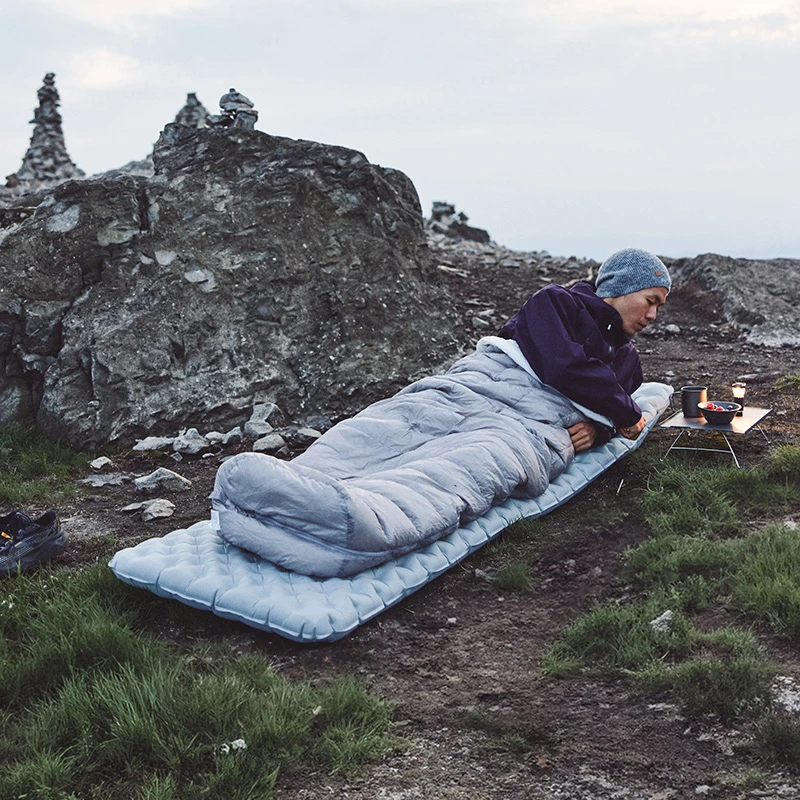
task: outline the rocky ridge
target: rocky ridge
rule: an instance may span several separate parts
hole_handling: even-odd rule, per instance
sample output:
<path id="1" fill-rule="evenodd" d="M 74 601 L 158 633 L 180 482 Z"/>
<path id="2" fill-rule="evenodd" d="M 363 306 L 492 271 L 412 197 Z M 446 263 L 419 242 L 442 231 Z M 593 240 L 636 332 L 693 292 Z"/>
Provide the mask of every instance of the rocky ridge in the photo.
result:
<path id="1" fill-rule="evenodd" d="M 415 188 L 403 173 L 370 164 L 362 153 L 344 148 L 286 139 L 236 127 L 194 130 L 169 124 L 155 148 L 153 177 L 127 175 L 62 183 L 38 203 L 33 214 L 0 228 L 0 265 L 7 280 L 0 289 L 0 357 L 6 378 L 0 390 L 4 420 L 36 421 L 45 431 L 85 445 L 132 439 L 144 432 L 165 433 L 181 424 L 226 427 L 259 402 L 276 402 L 293 417 L 316 409 L 331 416 L 347 414 L 433 368 L 457 349 L 452 331 L 453 305 L 433 271 Z"/>

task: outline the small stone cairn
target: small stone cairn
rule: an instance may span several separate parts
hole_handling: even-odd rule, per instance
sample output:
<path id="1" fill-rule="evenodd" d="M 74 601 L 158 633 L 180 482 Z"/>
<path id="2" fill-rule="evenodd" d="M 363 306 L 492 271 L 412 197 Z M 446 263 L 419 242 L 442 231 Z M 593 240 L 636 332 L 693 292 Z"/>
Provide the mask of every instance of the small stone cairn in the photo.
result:
<path id="1" fill-rule="evenodd" d="M 212 127 L 236 127 L 248 129 L 254 129 L 259 114 L 254 108 L 254 103 L 241 93 L 232 88 L 222 96 L 219 102 L 221 114 L 217 115 L 209 115 L 207 119 L 208 125 Z"/>
<path id="2" fill-rule="evenodd" d="M 187 94 L 186 102 L 174 119 L 175 124 L 190 128 L 207 128 L 209 115 L 207 110 L 197 97 L 196 93 L 192 92 Z"/>
<path id="3" fill-rule="evenodd" d="M 486 244 L 491 241 L 489 233 L 482 229 L 472 227 L 467 224 L 468 218 L 464 212 L 456 213 L 455 206 L 449 203 L 438 201 L 433 201 L 431 216 L 426 222 L 426 228 L 429 233 L 439 234 L 445 237 L 458 240 L 466 240 Z"/>

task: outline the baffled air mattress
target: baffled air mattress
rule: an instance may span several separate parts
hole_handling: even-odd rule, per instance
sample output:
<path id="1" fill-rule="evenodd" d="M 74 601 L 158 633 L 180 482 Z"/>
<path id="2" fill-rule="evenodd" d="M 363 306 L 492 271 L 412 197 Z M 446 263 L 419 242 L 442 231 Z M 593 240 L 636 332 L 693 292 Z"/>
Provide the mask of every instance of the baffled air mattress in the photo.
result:
<path id="1" fill-rule="evenodd" d="M 622 457 L 641 445 L 645 437 L 669 403 L 672 387 L 657 383 L 645 383 L 634 396 L 648 423 L 638 440 L 630 441 L 618 436 L 599 447 L 578 454 L 569 465 L 537 498 L 506 500 L 444 538 L 347 578 L 317 578 L 283 569 L 223 540 L 207 520 L 116 553 L 109 565 L 120 580 L 156 594 L 300 642 L 330 641 L 339 639 L 442 574 L 502 532 L 507 526 L 521 519 L 541 516 L 566 502 Z"/>

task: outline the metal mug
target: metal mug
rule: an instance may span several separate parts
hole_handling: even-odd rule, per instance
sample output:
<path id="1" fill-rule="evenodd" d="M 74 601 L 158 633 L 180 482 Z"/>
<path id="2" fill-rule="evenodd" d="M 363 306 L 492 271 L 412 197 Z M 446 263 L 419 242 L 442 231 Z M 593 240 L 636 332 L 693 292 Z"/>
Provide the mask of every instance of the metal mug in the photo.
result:
<path id="1" fill-rule="evenodd" d="M 698 405 L 707 401 L 707 387 L 703 386 L 685 386 L 681 388 L 681 401 L 683 416 L 686 418 L 700 418 L 702 414 Z"/>

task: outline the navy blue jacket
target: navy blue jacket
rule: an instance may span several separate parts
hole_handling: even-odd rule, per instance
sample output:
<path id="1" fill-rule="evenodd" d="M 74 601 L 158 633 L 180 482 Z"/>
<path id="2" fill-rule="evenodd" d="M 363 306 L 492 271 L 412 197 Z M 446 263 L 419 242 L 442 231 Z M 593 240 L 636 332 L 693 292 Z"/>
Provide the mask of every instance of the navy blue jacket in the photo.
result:
<path id="1" fill-rule="evenodd" d="M 516 315 L 503 326 L 499 335 L 516 341 L 533 369 L 542 381 L 554 387 L 571 399 L 611 419 L 616 428 L 629 427 L 639 422 L 641 411 L 630 395 L 641 385 L 643 378 L 640 360 L 637 352 L 622 329 L 622 319 L 614 308 L 596 295 L 593 284 L 580 282 L 569 289 L 556 285 L 549 285 L 531 296 Z"/>

